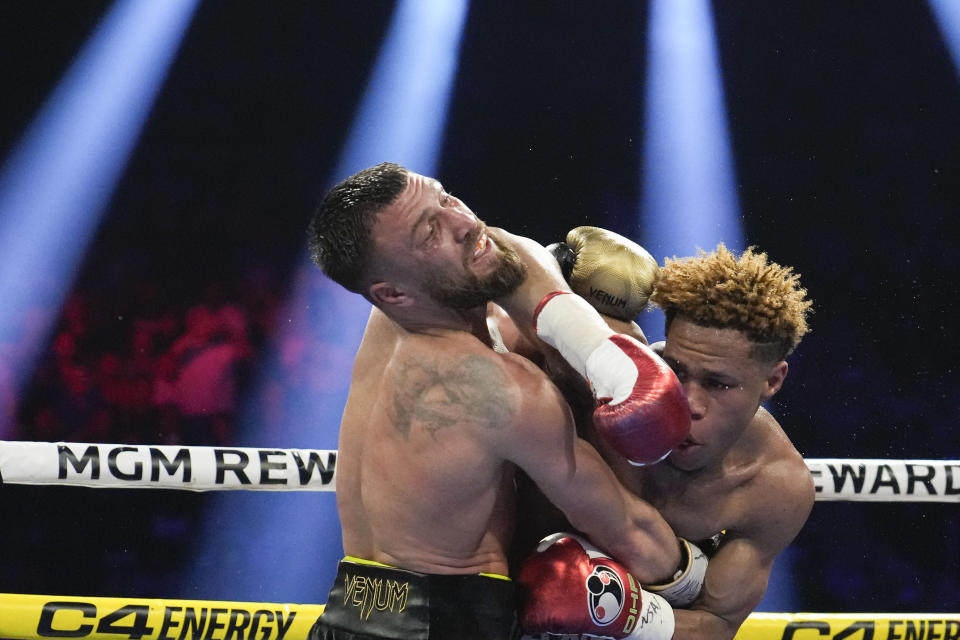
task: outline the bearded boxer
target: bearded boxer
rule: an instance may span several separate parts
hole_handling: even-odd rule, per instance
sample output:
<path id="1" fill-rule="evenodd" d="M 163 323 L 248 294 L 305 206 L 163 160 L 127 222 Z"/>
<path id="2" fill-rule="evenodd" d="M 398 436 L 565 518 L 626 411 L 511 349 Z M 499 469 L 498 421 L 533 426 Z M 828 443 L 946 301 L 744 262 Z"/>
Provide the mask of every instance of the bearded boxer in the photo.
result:
<path id="1" fill-rule="evenodd" d="M 671 578 L 682 560 L 676 537 L 655 510 L 622 487 L 594 448 L 576 436 L 569 405 L 543 372 L 529 360 L 506 349 L 495 328 L 505 313 L 488 302 L 499 300 L 531 340 L 548 342 L 599 390 L 594 421 L 616 441 L 630 440 L 630 432 L 643 433 L 645 444 L 631 445 L 629 455 L 639 460 L 658 459 L 686 437 L 690 420 L 676 376 L 645 345 L 610 330 L 597 313 L 568 289 L 551 255 L 534 242 L 485 226 L 462 201 L 446 192 L 438 181 L 385 162 L 350 177 L 329 191 L 310 223 L 311 256 L 329 277 L 374 304 L 358 353 L 339 435 L 337 498 L 345 554 L 324 612 L 310 633 L 312 638 L 507 638 L 513 630 L 515 606 L 506 553 L 514 529 L 514 470 L 521 468 L 576 527 L 647 583 Z"/>
<path id="2" fill-rule="evenodd" d="M 658 509 L 679 536 L 698 542 L 711 556 L 700 593 L 684 609 L 673 608 L 674 639 L 730 639 L 763 596 L 775 557 L 793 540 L 808 516 L 814 500 L 813 483 L 804 462 L 776 420 L 761 405 L 780 389 L 789 371 L 786 359 L 808 330 L 806 319 L 811 304 L 792 269 L 769 261 L 766 254 L 749 249 L 737 257 L 720 244 L 715 251 L 690 259 L 672 260 L 644 281 L 652 283 L 650 301 L 666 312 L 666 342 L 654 347 L 678 375 L 688 398 L 692 423 L 689 436 L 658 465 L 633 466 L 614 443 L 592 428 L 588 416 L 581 412 L 580 431 L 594 443 L 625 486 Z M 620 284 L 622 294 L 631 304 L 611 305 L 612 296 L 596 296 L 596 290 L 615 291 L 610 282 L 635 280 L 638 271 L 656 270 L 645 251 L 618 235 L 592 228 L 578 228 L 568 235 L 567 246 L 552 247 L 574 288 L 606 314 L 621 331 L 637 326 L 631 320 L 646 302 L 645 292 Z M 582 556 L 590 551 L 556 535 L 544 542 L 519 573 L 527 604 L 521 615 L 528 632 L 597 632 L 593 622 L 557 606 L 541 596 L 540 564 L 556 564 L 558 540 L 567 544 L 563 556 L 574 574 L 582 571 Z M 632 629 L 630 633 L 612 634 L 608 637 L 647 637 Z M 622 568 L 609 558 L 606 563 L 622 574 Z M 554 522 L 549 528 L 563 527 L 563 522 Z"/>

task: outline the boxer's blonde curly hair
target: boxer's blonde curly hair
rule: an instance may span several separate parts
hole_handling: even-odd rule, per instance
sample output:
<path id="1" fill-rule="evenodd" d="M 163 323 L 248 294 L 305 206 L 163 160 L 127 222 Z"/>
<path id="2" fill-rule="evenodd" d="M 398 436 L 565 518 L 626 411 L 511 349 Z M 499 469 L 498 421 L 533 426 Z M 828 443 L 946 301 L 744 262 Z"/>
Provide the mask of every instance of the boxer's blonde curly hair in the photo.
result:
<path id="1" fill-rule="evenodd" d="M 780 360 L 793 351 L 808 331 L 807 317 L 812 305 L 792 268 L 769 261 L 766 254 L 749 247 L 738 258 L 720 242 L 715 251 L 707 253 L 701 249 L 697 257 L 667 259 L 658 274 L 650 301 L 664 310 L 667 318 L 667 329 L 675 317 L 682 317 L 703 326 L 741 330 L 754 344 L 752 356 L 762 360 Z"/>

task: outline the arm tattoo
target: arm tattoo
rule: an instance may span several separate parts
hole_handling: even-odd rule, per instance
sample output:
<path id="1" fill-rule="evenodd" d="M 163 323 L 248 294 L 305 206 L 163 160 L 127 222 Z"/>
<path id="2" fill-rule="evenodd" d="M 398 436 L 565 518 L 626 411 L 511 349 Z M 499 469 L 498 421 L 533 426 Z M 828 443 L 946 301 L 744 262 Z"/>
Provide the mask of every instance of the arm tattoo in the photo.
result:
<path id="1" fill-rule="evenodd" d="M 502 427 L 513 419 L 516 409 L 509 393 L 509 389 L 502 370 L 487 358 L 473 355 L 452 364 L 411 360 L 402 364 L 394 377 L 394 426 L 407 438 L 414 426 L 420 426 L 433 436 L 442 429 L 461 424 L 477 425 L 485 428 L 494 429 Z"/>

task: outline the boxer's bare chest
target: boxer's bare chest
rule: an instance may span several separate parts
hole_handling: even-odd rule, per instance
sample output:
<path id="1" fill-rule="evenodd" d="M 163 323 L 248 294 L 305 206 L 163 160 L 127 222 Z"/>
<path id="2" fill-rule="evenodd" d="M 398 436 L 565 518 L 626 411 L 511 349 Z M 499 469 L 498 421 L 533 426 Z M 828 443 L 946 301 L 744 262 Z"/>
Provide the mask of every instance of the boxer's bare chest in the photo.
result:
<path id="1" fill-rule="evenodd" d="M 722 531 L 737 531 L 742 525 L 751 509 L 753 485 L 750 481 L 755 474 L 755 468 L 737 468 L 716 476 L 701 477 L 678 474 L 666 467 L 660 469 L 652 468 L 634 471 L 632 483 L 634 491 L 658 510 L 679 536 L 695 541 L 709 538 Z"/>

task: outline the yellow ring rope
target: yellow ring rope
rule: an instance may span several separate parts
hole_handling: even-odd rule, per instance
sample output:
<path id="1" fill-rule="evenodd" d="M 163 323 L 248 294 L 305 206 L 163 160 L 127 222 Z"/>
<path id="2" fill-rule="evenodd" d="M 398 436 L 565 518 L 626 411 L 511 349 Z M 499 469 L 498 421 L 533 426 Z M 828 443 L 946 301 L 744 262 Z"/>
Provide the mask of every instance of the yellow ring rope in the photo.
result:
<path id="1" fill-rule="evenodd" d="M 84 638 L 96 640 L 302 640 L 323 610 L 323 605 L 285 604 L 190 600 L 120 598 L 9 594 L 0 594 L 0 637 L 14 640 L 44 638 Z M 753 613 L 742 627 L 734 640 L 960 640 L 960 613 Z"/>
<path id="2" fill-rule="evenodd" d="M 19 639 L 54 638 L 85 638 L 101 640 L 263 640 L 292 640 L 305 638 L 323 609 L 323 605 L 313 605 L 158 599 L 88 597 L 11 594 L 0 594 L 0 638 Z"/>

